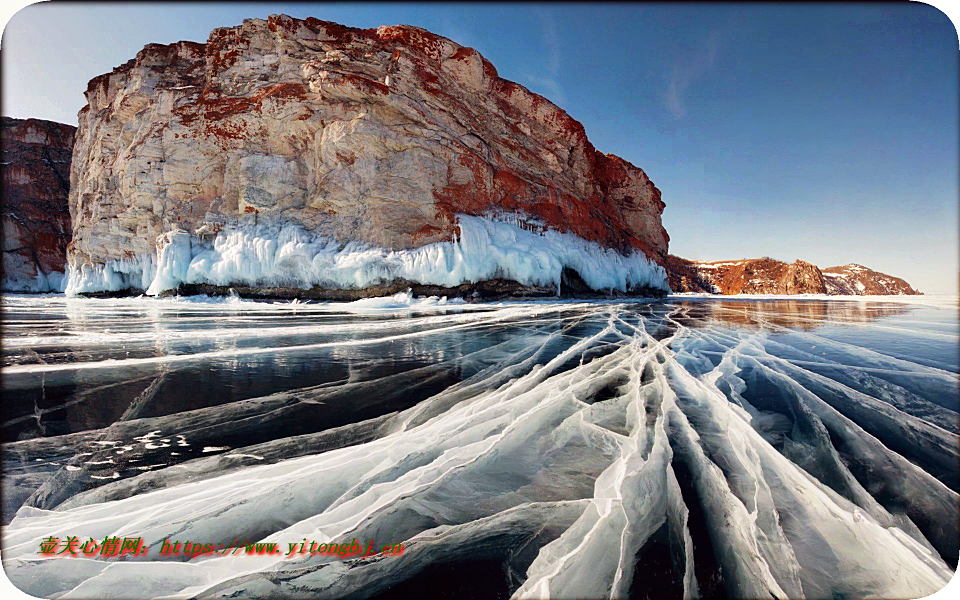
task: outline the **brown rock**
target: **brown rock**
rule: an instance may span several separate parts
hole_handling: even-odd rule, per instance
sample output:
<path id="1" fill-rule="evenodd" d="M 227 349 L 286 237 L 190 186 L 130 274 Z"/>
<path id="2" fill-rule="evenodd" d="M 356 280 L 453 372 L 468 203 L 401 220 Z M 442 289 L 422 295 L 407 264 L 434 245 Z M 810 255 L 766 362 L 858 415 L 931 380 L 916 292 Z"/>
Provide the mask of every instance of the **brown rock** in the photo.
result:
<path id="1" fill-rule="evenodd" d="M 881 273 L 857 264 L 849 264 L 842 266 L 830 267 L 822 270 L 827 285 L 828 293 L 836 295 L 923 295 L 902 279 Z"/>
<path id="2" fill-rule="evenodd" d="M 741 294 L 827 294 L 823 275 L 815 265 L 799 260 L 789 264 L 769 258 L 706 262 L 691 261 L 670 255 L 668 262 L 668 275 L 673 292 L 704 292 L 728 295 Z"/>
<path id="3" fill-rule="evenodd" d="M 856 264 L 820 269 L 813 264 L 798 260 L 791 264 L 768 258 L 707 262 L 687 260 L 670 254 L 665 262 L 671 290 L 676 293 L 756 294 L 899 295 L 921 294 L 901 279 L 880 273 Z"/>
<path id="4" fill-rule="evenodd" d="M 668 254 L 665 264 L 670 288 L 675 293 L 721 293 L 711 279 L 702 274 L 697 267 L 698 263 L 670 254 Z"/>
<path id="5" fill-rule="evenodd" d="M 71 223 L 68 207 L 69 175 L 75 128 L 69 125 L 34 119 L 25 120 L 3 117 L 2 122 L 2 199 L 3 261 L 2 289 L 6 291 L 44 291 L 59 290 L 65 271 L 66 248 L 71 237 Z"/>

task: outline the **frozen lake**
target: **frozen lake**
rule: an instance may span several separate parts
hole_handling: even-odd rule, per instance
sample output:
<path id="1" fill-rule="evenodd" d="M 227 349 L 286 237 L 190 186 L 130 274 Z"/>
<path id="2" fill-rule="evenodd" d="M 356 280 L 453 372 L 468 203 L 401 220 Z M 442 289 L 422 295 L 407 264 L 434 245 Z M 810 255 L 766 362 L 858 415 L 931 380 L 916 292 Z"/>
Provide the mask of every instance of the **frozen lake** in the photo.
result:
<path id="1" fill-rule="evenodd" d="M 946 585 L 958 561 L 960 364 L 957 298 L 833 299 L 673 297 L 660 301 L 461 303 L 401 296 L 339 304 L 267 302 L 201 298 L 66 299 L 62 296 L 3 295 L 2 363 L 3 555 L 5 572 L 22 590 L 44 597 L 395 598 L 455 593 L 459 597 L 802 597 L 922 597 Z M 325 555 L 140 556 L 73 558 L 39 556 L 39 542 L 49 536 L 138 536 L 153 549 L 169 538 L 225 545 L 235 539 L 277 542 L 364 540 L 405 544 L 403 555 L 344 559 Z"/>

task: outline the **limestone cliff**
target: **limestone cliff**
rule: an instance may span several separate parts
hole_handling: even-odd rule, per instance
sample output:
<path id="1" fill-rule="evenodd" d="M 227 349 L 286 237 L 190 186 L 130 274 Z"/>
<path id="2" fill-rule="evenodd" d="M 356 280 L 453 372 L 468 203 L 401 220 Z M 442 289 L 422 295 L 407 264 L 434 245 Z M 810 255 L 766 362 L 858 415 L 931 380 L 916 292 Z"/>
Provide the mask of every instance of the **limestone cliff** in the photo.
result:
<path id="1" fill-rule="evenodd" d="M 76 128 L 68 125 L 35 119 L 25 120 L 3 117 L 0 138 L 2 145 L 2 217 L 3 257 L 0 287 L 5 291 L 30 291 L 35 292 L 60 291 L 64 278 L 67 245 L 70 241 L 71 229 L 68 199 L 71 153 Z"/>
<path id="2" fill-rule="evenodd" d="M 667 288 L 663 267 L 669 239 L 661 224 L 661 194 L 642 170 L 617 157 L 596 151 L 579 123 L 548 100 L 498 76 L 495 67 L 474 50 L 411 25 L 356 29 L 325 21 L 274 16 L 212 31 L 207 42 L 146 46 L 133 60 L 90 82 L 82 111 L 71 177 L 70 205 L 75 234 L 70 248 L 71 292 L 141 288 L 159 292 L 185 285 L 260 285 L 353 289 L 409 281 L 450 287 L 495 278 L 555 288 L 572 279 L 591 289 L 624 292 Z"/>
<path id="3" fill-rule="evenodd" d="M 813 264 L 798 260 L 791 264 L 769 258 L 706 262 L 688 260 L 669 254 L 666 265 L 670 286 L 674 293 L 709 293 L 729 295 L 742 294 L 778 294 L 881 295 L 920 294 L 903 280 L 857 265 L 820 269 Z"/>

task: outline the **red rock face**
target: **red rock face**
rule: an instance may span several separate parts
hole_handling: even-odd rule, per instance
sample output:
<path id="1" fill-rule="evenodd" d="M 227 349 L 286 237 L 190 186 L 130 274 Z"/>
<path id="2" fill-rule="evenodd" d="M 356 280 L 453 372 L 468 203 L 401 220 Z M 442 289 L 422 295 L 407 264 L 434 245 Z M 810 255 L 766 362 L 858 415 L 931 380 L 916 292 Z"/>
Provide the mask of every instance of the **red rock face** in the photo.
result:
<path id="1" fill-rule="evenodd" d="M 716 293 L 725 295 L 746 294 L 827 294 L 823 276 L 818 268 L 813 264 L 798 260 L 791 264 L 768 258 L 730 261 L 702 262 L 691 261 L 670 255 L 667 267 L 671 288 L 674 292 Z"/>
<path id="2" fill-rule="evenodd" d="M 597 151 L 587 139 L 583 126 L 545 98 L 498 76 L 496 68 L 476 51 L 416 27 L 403 26 L 357 29 L 315 19 L 300 20 L 281 15 L 212 31 L 206 44 L 149 45 L 128 63 L 89 82 L 86 107 L 81 111 L 71 202 L 77 222 L 71 260 L 84 264 L 153 253 L 157 236 L 176 228 L 194 231 L 206 223 L 244 224 L 280 218 L 346 241 L 356 240 L 392 249 L 417 247 L 456 236 L 455 214 L 515 213 L 624 253 L 640 251 L 659 264 L 665 260 L 669 239 L 661 224 L 662 195 L 643 171 L 623 159 Z"/>
<path id="3" fill-rule="evenodd" d="M 701 274 L 697 267 L 697 262 L 688 260 L 674 255 L 668 254 L 665 265 L 670 289 L 675 293 L 720 293 L 720 288 L 713 283 L 711 279 Z"/>
<path id="4" fill-rule="evenodd" d="M 68 205 L 70 163 L 75 130 L 72 126 L 35 119 L 24 120 L 2 117 L 2 151 L 3 263 L 2 286 L 5 291 L 46 291 L 58 287 L 65 270 L 66 248 L 71 238 L 71 223 Z"/>
<path id="5" fill-rule="evenodd" d="M 665 262 L 671 290 L 676 293 L 712 293 L 728 295 L 741 294 L 817 294 L 840 295 L 910 295 L 921 294 L 903 280 L 855 264 L 821 269 L 810 263 L 798 260 L 791 264 L 768 258 L 707 262 L 691 261 L 670 254 Z"/>

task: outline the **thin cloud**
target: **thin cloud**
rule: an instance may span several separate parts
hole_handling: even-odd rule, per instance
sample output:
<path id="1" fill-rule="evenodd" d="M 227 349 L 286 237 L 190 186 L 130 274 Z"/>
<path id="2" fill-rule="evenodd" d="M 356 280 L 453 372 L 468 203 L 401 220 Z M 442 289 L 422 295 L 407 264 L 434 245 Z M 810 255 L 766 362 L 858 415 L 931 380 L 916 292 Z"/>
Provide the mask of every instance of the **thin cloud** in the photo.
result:
<path id="1" fill-rule="evenodd" d="M 551 101 L 562 103 L 565 99 L 560 83 L 562 46 L 555 19 L 551 13 L 539 7 L 534 12 L 541 24 L 542 32 L 541 37 L 542 43 L 547 51 L 545 68 L 542 75 L 526 75 L 527 80 L 547 92 Z"/>
<path id="2" fill-rule="evenodd" d="M 548 12 L 542 9 L 537 9 L 535 12 L 541 22 L 542 28 L 542 39 L 544 44 L 548 50 L 548 57 L 547 68 L 549 73 L 555 77 L 559 75 L 561 64 L 561 44 L 557 29 L 556 23 L 552 15 Z"/>
<path id="3" fill-rule="evenodd" d="M 684 98 L 689 87 L 705 74 L 713 65 L 716 59 L 719 47 L 720 31 L 715 29 L 708 36 L 702 46 L 694 51 L 683 55 L 672 65 L 667 86 L 662 95 L 663 102 L 667 110 L 676 118 L 681 118 L 687 114 Z"/>

